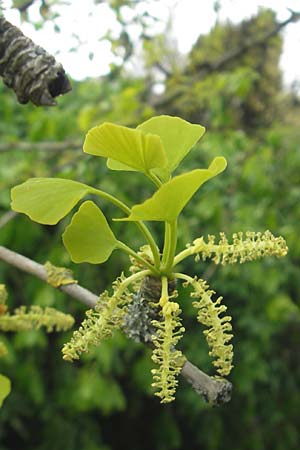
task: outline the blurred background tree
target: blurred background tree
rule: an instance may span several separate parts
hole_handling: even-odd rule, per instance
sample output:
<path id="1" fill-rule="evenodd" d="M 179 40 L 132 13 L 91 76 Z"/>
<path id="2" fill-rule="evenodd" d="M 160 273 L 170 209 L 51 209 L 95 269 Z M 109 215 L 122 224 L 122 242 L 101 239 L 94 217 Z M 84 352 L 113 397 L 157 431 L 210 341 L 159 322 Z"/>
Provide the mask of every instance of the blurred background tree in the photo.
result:
<path id="1" fill-rule="evenodd" d="M 98 1 L 94 4 L 104 3 L 112 11 L 119 25 L 118 31 L 99 38 L 108 40 L 116 57 L 107 76 L 73 82 L 73 91 L 60 99 L 57 108 L 43 109 L 32 106 L 21 107 L 8 89 L 0 85 L 0 243 L 41 263 L 50 260 L 53 264 L 72 267 L 78 280 L 95 293 L 102 291 L 123 269 L 124 259 L 117 253 L 102 267 L 71 264 L 59 238 L 66 221 L 54 227 L 38 226 L 25 217 L 9 215 L 10 188 L 32 176 L 54 176 L 71 178 L 106 189 L 113 194 L 121 187 L 124 200 L 130 197 L 139 200 L 149 194 L 138 173 L 129 184 L 127 174 L 113 173 L 107 178 L 107 169 L 100 160 L 80 153 L 84 134 L 91 127 L 103 121 L 112 121 L 132 127 L 155 114 L 173 114 L 207 127 L 207 133 L 186 161 L 188 168 L 205 166 L 215 155 L 224 155 L 228 161 L 228 170 L 212 183 L 207 185 L 186 209 L 180 228 L 181 246 L 202 234 L 268 229 L 286 238 L 290 251 L 286 258 L 223 268 L 197 262 L 198 275 L 209 281 L 212 287 L 223 295 L 233 317 L 235 357 L 235 368 L 231 377 L 234 387 L 232 402 L 217 409 L 208 406 L 181 380 L 176 402 L 162 407 L 149 390 L 151 364 L 147 349 L 126 339 L 120 334 L 85 357 L 83 363 L 72 365 L 62 361 L 60 349 L 69 336 L 45 336 L 40 330 L 4 336 L 9 352 L 1 361 L 1 371 L 12 379 L 13 390 L 1 411 L 0 426 L 0 450 L 62 450 L 171 449 L 298 450 L 300 438 L 300 364 L 299 349 L 300 327 L 300 244 L 299 237 L 300 207 L 299 98 L 296 92 L 283 86 L 279 62 L 283 41 L 281 30 L 299 17 L 293 13 L 283 26 L 272 10 L 261 9 L 256 15 L 238 24 L 224 23 L 218 20 L 208 34 L 200 35 L 188 55 L 180 54 L 171 35 L 169 21 L 163 34 L 153 31 L 158 18 L 148 12 L 151 2 L 124 0 Z M 8 286 L 11 306 L 36 304 L 56 307 L 82 320 L 84 307 L 50 287 L 0 262 L 0 281 Z M 182 345 L 187 356 L 205 371 L 210 372 L 210 360 L 201 331 L 193 318 L 190 304 L 181 298 L 187 332 Z M 24 21 L 31 21 L 38 29 L 54 23 L 59 14 L 58 1 L 14 1 L 13 5 L 20 13 Z M 140 244 L 137 236 L 121 224 L 117 224 L 125 241 Z M 32 20 L 29 10 L 38 4 L 39 17 Z M 129 20 L 124 12 L 132 11 Z"/>

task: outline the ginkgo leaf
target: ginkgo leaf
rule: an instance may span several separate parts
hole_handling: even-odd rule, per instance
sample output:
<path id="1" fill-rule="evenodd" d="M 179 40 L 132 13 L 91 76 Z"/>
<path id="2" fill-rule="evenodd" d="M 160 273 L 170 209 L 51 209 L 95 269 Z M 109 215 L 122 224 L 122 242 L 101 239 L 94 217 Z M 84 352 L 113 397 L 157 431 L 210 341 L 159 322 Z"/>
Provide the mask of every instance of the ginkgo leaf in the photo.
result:
<path id="1" fill-rule="evenodd" d="M 110 158 L 108 158 L 107 161 L 107 167 L 112 170 L 127 171 L 135 171 L 137 170 L 129 166 L 118 161 L 116 161 Z"/>
<path id="2" fill-rule="evenodd" d="M 0 407 L 1 407 L 4 400 L 9 394 L 11 390 L 11 383 L 9 379 L 5 376 L 0 374 Z"/>
<path id="3" fill-rule="evenodd" d="M 152 134 L 142 132 L 142 131 L 121 126 L 110 123 L 105 123 L 91 129 L 86 136 L 83 148 L 84 152 L 94 155 L 108 158 L 129 167 L 133 170 L 144 172 L 148 172 L 154 168 L 161 168 L 166 166 L 167 160 L 163 146 L 160 137 Z"/>
<path id="4" fill-rule="evenodd" d="M 107 260 L 117 245 L 117 241 L 102 212 L 92 201 L 85 201 L 80 207 L 73 217 L 62 236 L 64 244 L 71 257 L 72 261 L 76 263 L 87 262 L 94 264 L 101 263 Z"/>
<path id="5" fill-rule="evenodd" d="M 107 161 L 107 167 L 112 170 L 121 171 L 135 171 L 137 170 L 124 164 L 109 158 Z M 159 176 L 159 177 L 163 182 L 168 181 L 170 177 L 170 173 L 169 169 L 165 168 L 162 168 L 158 169 L 151 169 L 150 172 L 155 174 Z"/>
<path id="6" fill-rule="evenodd" d="M 136 205 L 132 207 L 130 217 L 114 220 L 133 221 L 145 220 L 154 221 L 164 221 L 171 222 L 175 220 L 196 191 L 198 190 L 203 183 L 220 173 L 225 169 L 227 164 L 225 158 L 221 157 L 217 157 L 212 162 L 208 169 L 197 169 L 187 173 L 175 177 L 168 182 L 164 184 L 155 192 L 153 196 L 141 204 Z"/>
<path id="7" fill-rule="evenodd" d="M 37 223 L 53 225 L 55 224 L 70 212 L 70 210 L 85 196 L 94 189 L 82 183 L 66 179 L 54 178 L 32 178 L 12 189 L 11 194 L 12 201 L 11 206 L 14 211 L 24 213 Z"/>
<path id="8" fill-rule="evenodd" d="M 205 128 L 200 125 L 190 123 L 178 117 L 164 115 L 160 115 L 152 118 L 144 122 L 137 127 L 138 130 L 141 130 L 146 133 L 151 133 L 160 136 L 164 147 L 168 162 L 166 169 L 170 172 L 174 171 L 181 161 L 188 153 L 205 132 Z M 159 169 L 154 171 L 159 175 Z"/>

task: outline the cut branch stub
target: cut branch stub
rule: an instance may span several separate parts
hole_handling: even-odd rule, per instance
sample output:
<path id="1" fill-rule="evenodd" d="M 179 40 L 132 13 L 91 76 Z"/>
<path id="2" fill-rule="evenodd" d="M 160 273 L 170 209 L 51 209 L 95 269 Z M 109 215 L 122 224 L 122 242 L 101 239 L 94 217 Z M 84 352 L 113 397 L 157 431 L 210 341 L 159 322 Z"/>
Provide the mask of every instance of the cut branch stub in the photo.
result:
<path id="1" fill-rule="evenodd" d="M 201 395 L 206 402 L 213 406 L 219 406 L 230 401 L 232 392 L 232 384 L 227 380 L 223 378 L 215 378 L 211 377 L 202 371 L 187 360 L 184 364 L 181 371 L 181 375 L 190 383 L 195 391 L 200 395 Z"/>
<path id="2" fill-rule="evenodd" d="M 28 38 L 16 27 L 2 17 L 0 17 L 0 73 L 6 86 L 13 89 L 17 96 L 18 100 L 21 104 L 25 104 L 30 101 L 37 106 L 52 106 L 57 104 L 54 98 L 71 90 L 71 85 L 61 64 L 57 62 L 53 56 L 49 54 L 41 47 L 35 44 L 32 40 Z"/>

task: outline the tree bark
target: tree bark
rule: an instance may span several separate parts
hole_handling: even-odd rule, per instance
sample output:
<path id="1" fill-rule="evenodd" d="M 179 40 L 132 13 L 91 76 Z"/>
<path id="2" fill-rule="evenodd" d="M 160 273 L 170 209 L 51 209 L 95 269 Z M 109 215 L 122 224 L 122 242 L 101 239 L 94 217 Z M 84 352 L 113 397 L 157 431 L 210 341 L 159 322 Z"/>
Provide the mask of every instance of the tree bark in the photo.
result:
<path id="1" fill-rule="evenodd" d="M 37 106 L 52 106 L 56 105 L 55 97 L 61 94 L 64 94 L 71 90 L 71 85 L 66 75 L 62 65 L 56 61 L 54 57 L 48 53 L 41 47 L 35 44 L 32 40 L 28 38 L 16 27 L 9 22 L 4 17 L 0 17 L 0 76 L 2 76 L 5 85 L 13 89 L 20 103 L 25 104 L 30 101 Z"/>

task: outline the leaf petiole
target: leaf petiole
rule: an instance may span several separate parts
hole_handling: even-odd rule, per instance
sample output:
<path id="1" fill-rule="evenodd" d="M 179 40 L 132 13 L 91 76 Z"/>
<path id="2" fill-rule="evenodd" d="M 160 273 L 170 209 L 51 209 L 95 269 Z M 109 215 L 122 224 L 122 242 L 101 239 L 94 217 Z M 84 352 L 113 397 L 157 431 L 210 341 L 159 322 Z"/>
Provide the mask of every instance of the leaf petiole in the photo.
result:
<path id="1" fill-rule="evenodd" d="M 150 246 L 155 264 L 158 267 L 160 263 L 160 256 L 158 248 L 154 239 L 151 233 L 147 227 L 143 222 L 139 221 L 134 222 L 141 232 Z M 99 189 L 93 188 L 90 192 L 109 201 L 124 212 L 129 215 L 131 211 L 129 207 L 124 203 L 117 198 L 110 194 L 106 192 Z"/>
<path id="2" fill-rule="evenodd" d="M 154 266 L 145 259 L 138 254 L 132 249 L 121 241 L 117 241 L 117 248 L 121 249 L 122 250 L 126 253 L 131 256 L 139 262 L 144 266 L 148 268 L 154 275 L 158 276 L 160 275 L 160 271 Z"/>
<path id="3" fill-rule="evenodd" d="M 157 176 L 153 173 L 151 173 L 150 171 L 146 173 L 146 175 L 154 184 L 158 189 L 162 184 L 162 183 L 158 177 L 159 176 Z"/>
<path id="4" fill-rule="evenodd" d="M 164 244 L 162 258 L 162 265 L 165 265 L 166 263 L 166 259 L 169 251 L 170 237 L 170 226 L 169 222 L 165 222 L 164 242 Z"/>
<path id="5" fill-rule="evenodd" d="M 131 284 L 137 281 L 142 278 L 144 278 L 152 273 L 149 269 L 148 269 L 135 273 L 132 275 L 126 278 L 120 285 L 118 289 L 115 294 L 117 296 L 121 296 L 125 289 Z"/>
<path id="6" fill-rule="evenodd" d="M 166 223 L 165 235 L 165 240 L 163 254 L 161 270 L 164 274 L 169 274 L 171 271 L 174 264 L 174 256 L 176 251 L 177 241 L 177 219 L 171 222 Z"/>
<path id="7" fill-rule="evenodd" d="M 183 273 L 177 272 L 179 273 L 173 273 L 174 278 L 177 279 L 181 279 L 191 284 L 194 280 L 195 279 Z"/>
<path id="8" fill-rule="evenodd" d="M 188 257 L 194 254 L 196 252 L 192 251 L 192 247 L 189 247 L 187 248 L 176 255 L 174 259 L 174 266 L 175 266 L 183 260 Z"/>

